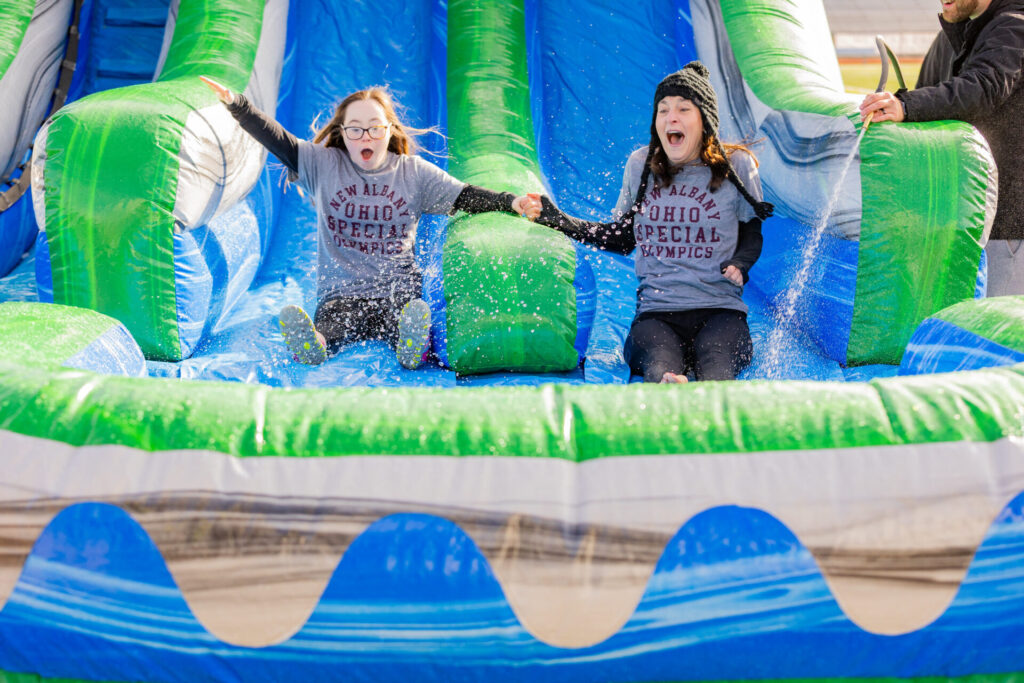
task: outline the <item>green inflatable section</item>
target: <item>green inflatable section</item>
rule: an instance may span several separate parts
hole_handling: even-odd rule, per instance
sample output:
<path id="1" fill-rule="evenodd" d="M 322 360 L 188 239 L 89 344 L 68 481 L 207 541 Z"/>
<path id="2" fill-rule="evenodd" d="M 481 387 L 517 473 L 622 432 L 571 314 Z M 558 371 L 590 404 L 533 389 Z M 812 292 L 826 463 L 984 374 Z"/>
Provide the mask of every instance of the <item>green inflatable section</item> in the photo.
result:
<path id="1" fill-rule="evenodd" d="M 184 133 L 189 115 L 202 107 L 220 106 L 212 92 L 195 77 L 203 73 L 240 92 L 245 89 L 253 69 L 264 10 L 264 0 L 207 0 L 181 3 L 172 42 L 158 82 L 97 93 L 68 105 L 54 115 L 46 136 L 45 188 L 45 228 L 51 260 L 54 302 L 97 310 L 123 322 L 150 359 L 180 360 L 182 356 L 177 328 L 173 252 L 174 215 Z"/>
<path id="2" fill-rule="evenodd" d="M 21 407 L 0 413 L 0 430 L 50 439 L 77 446 L 115 444 L 151 451 L 201 449 L 244 457 L 265 456 L 297 457 L 419 455 L 551 458 L 578 462 L 619 456 L 728 454 L 816 449 L 839 449 L 950 442 L 991 442 L 1009 436 L 1024 436 L 1019 410 L 1024 403 L 1024 365 L 959 373 L 882 379 L 863 384 L 815 382 L 752 382 L 698 383 L 683 390 L 663 385 L 502 387 L 461 389 L 403 388 L 384 391 L 359 388 L 288 391 L 243 384 L 129 378 L 37 367 L 0 360 L 0 405 Z"/>
<path id="3" fill-rule="evenodd" d="M 1024 296 L 1006 296 L 963 302 L 950 307 L 935 314 L 931 317 L 948 322 L 968 331 L 1011 349 L 1024 351 Z"/>
<path id="4" fill-rule="evenodd" d="M 4 76 L 14 59 L 20 47 L 34 12 L 36 4 L 35 0 L 0 0 L 0 80 Z"/>
<path id="5" fill-rule="evenodd" d="M 110 317 L 93 311 L 54 304 L 43 304 L 31 302 L 7 302 L 0 304 L 0 357 L 4 361 L 44 367 L 58 367 L 84 349 L 94 340 L 119 323 Z"/>
<path id="6" fill-rule="evenodd" d="M 980 135 L 966 123 L 938 122 L 921 124 L 874 124 L 861 139 L 859 153 L 863 213 L 861 223 L 854 312 L 846 361 L 851 365 L 900 362 L 905 345 L 920 322 L 933 313 L 972 296 L 982 247 L 990 170 L 988 149 Z M 856 128 L 861 125 L 855 108 L 861 98 L 844 93 L 829 32 L 809 31 L 804 23 L 793 20 L 792 3 L 787 0 L 722 0 L 721 7 L 732 49 L 747 84 L 761 102 L 774 109 L 849 118 Z"/>
<path id="7" fill-rule="evenodd" d="M 502 214 L 459 217 L 450 222 L 443 254 L 444 292 L 447 303 L 447 353 L 449 366 L 461 375 L 508 370 L 539 372 L 571 370 L 577 366 L 576 336 L 575 251 L 568 238 L 548 228 Z M 448 124 L 453 175 L 469 183 L 516 194 L 544 191 L 536 158 L 528 87 L 523 2 L 453 0 L 448 6 Z"/>

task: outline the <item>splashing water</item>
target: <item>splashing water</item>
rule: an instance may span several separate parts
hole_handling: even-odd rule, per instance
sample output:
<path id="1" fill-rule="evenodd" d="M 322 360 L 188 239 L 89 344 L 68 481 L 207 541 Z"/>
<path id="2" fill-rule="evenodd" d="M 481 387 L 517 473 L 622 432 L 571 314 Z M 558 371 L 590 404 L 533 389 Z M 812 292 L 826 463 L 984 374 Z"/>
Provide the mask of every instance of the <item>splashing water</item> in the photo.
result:
<path id="1" fill-rule="evenodd" d="M 836 206 L 843 183 L 867 129 L 866 125 L 861 131 L 849 154 L 844 162 L 833 191 L 823 213 L 815 225 L 810 237 L 801 253 L 800 266 L 791 284 L 782 297 L 775 319 L 775 325 L 768 337 L 766 359 L 764 365 L 766 379 L 783 379 L 781 356 L 783 341 L 795 318 L 797 304 L 807 284 L 811 271 L 811 267 L 818 255 L 828 220 Z"/>

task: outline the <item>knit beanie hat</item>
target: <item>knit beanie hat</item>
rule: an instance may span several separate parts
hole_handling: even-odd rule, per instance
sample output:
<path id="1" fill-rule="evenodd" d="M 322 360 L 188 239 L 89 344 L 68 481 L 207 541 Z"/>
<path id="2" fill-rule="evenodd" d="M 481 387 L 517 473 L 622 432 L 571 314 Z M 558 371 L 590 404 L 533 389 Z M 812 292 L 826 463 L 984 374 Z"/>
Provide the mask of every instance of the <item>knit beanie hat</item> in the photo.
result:
<path id="1" fill-rule="evenodd" d="M 653 105 L 656 114 L 658 103 L 664 98 L 670 96 L 678 96 L 691 101 L 701 112 L 705 135 L 718 137 L 719 121 L 717 95 L 711 83 L 709 70 L 700 61 L 691 61 L 680 70 L 665 77 L 656 88 Z M 651 133 L 656 138 L 656 128 L 652 119 Z"/>
<path id="2" fill-rule="evenodd" d="M 721 146 L 718 133 L 720 121 L 718 107 L 717 95 L 710 80 L 710 74 L 706 66 L 698 61 L 691 61 L 678 71 L 668 75 L 657 85 L 653 105 L 654 111 L 650 128 L 651 140 L 649 153 L 634 206 L 634 210 L 639 207 L 649 179 L 651 158 L 656 144 L 660 144 L 656 127 L 657 108 L 660 101 L 667 96 L 678 96 L 691 101 L 701 112 L 705 137 L 709 138 L 713 137 L 718 142 L 719 152 L 728 165 L 726 176 L 755 211 L 756 215 L 763 220 L 771 216 L 774 208 L 770 203 L 758 201 L 752 196 L 734 171 L 725 151 Z"/>

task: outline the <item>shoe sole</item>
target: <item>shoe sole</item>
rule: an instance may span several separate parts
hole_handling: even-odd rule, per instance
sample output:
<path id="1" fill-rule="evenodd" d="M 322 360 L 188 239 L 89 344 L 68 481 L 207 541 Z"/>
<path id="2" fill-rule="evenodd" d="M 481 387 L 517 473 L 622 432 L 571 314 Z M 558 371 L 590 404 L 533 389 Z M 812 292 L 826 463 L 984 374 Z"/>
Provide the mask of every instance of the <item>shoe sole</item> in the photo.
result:
<path id="1" fill-rule="evenodd" d="M 279 323 L 283 337 L 295 360 L 301 363 L 309 365 L 319 365 L 327 360 L 326 349 L 316 336 L 314 324 L 306 312 L 300 306 L 290 305 L 282 309 L 279 316 Z"/>
<path id="2" fill-rule="evenodd" d="M 421 365 L 428 347 L 431 318 L 430 309 L 427 303 L 421 299 L 413 299 L 403 307 L 399 317 L 398 334 L 398 342 L 396 353 L 398 360 L 402 366 L 408 369 L 416 369 Z"/>

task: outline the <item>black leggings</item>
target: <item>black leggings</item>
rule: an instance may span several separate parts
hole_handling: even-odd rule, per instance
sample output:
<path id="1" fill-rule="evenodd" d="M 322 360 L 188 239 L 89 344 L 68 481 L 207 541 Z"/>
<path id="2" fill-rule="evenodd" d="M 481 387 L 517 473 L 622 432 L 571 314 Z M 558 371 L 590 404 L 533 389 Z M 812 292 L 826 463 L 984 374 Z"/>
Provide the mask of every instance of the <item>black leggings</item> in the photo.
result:
<path id="1" fill-rule="evenodd" d="M 376 339 L 386 340 L 394 349 L 398 341 L 398 319 L 403 306 L 415 296 L 407 294 L 394 299 L 390 298 L 369 298 L 339 297 L 327 300 L 318 305 L 314 318 L 314 326 L 325 337 L 328 353 L 333 355 L 346 345 L 363 340 Z"/>
<path id="2" fill-rule="evenodd" d="M 624 348 L 625 357 L 633 373 L 642 374 L 645 382 L 660 382 L 664 373 L 687 374 L 692 371 L 698 380 L 732 380 L 752 359 L 752 345 L 745 313 L 732 309 L 712 308 L 673 312 L 649 312 L 641 314 L 634 320 Z"/>

